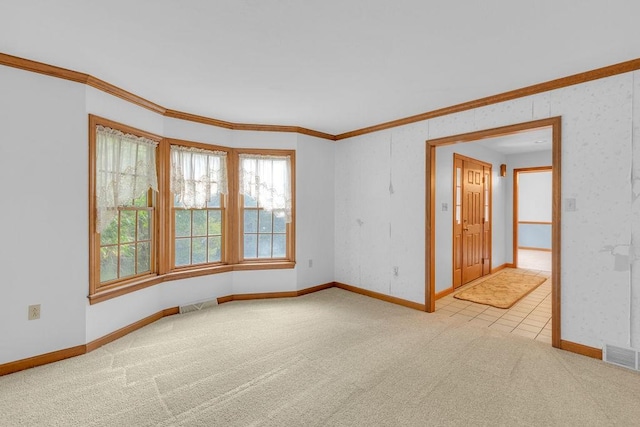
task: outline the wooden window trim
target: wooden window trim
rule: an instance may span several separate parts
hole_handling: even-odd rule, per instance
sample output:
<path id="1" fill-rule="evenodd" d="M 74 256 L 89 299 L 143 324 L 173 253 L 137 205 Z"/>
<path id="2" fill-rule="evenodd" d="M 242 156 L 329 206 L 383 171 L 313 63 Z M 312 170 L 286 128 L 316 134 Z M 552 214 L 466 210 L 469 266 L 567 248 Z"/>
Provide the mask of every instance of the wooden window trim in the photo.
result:
<path id="1" fill-rule="evenodd" d="M 97 138 L 96 127 L 99 125 L 115 129 L 124 133 L 146 138 L 160 143 L 163 137 L 94 115 L 89 115 L 89 157 L 88 161 L 89 167 L 89 270 L 89 297 L 103 293 L 107 293 L 116 288 L 127 288 L 136 284 L 154 280 L 159 270 L 158 260 L 161 255 L 159 251 L 159 225 L 163 219 L 157 201 L 154 207 L 152 234 L 151 239 L 152 243 L 151 248 L 152 254 L 150 266 L 151 273 L 108 282 L 104 284 L 100 284 L 100 239 L 97 231 L 96 216 L 97 207 L 96 202 L 96 142 Z M 155 162 L 159 166 L 158 154 Z"/>
<path id="2" fill-rule="evenodd" d="M 94 115 L 89 115 L 89 291 L 88 299 L 91 305 L 165 282 L 234 271 L 287 269 L 295 269 L 295 150 L 267 149 L 235 149 L 227 147 L 177 139 L 166 138 Z M 158 191 L 154 205 L 153 248 L 154 255 L 152 273 L 135 276 L 100 284 L 99 274 L 100 258 L 99 235 L 96 231 L 96 202 L 95 198 L 96 172 L 96 125 L 109 127 L 126 133 L 145 137 L 158 142 L 156 157 L 158 178 Z M 174 254 L 173 199 L 170 189 L 170 145 L 178 145 L 214 151 L 223 151 L 227 153 L 228 193 L 223 203 L 222 262 L 173 267 Z M 250 154 L 284 156 L 291 156 L 292 222 L 286 225 L 287 239 L 287 253 L 285 258 L 254 259 L 242 260 L 242 250 L 243 237 L 241 201 L 239 191 L 239 154 Z"/>
<path id="3" fill-rule="evenodd" d="M 234 263 L 241 266 L 237 270 L 265 269 L 278 268 L 293 268 L 291 267 L 280 267 L 283 265 L 291 265 L 295 266 L 295 242 L 296 202 L 295 198 L 296 194 L 296 167 L 295 150 L 271 149 L 233 149 L 233 156 L 235 176 L 233 180 L 234 184 L 233 193 L 236 197 L 232 198 L 235 204 L 234 211 L 238 213 L 235 223 L 234 235 L 238 246 L 234 252 L 237 257 Z M 249 259 L 244 259 L 243 242 L 244 216 L 243 199 L 240 195 L 239 190 L 239 179 L 238 175 L 239 167 L 239 158 L 240 154 L 275 156 L 289 156 L 290 160 L 291 180 L 290 184 L 291 192 L 291 222 L 286 225 L 286 246 L 287 248 L 285 257 L 257 259 L 253 258 Z M 273 263 L 273 267 L 268 265 Z"/>

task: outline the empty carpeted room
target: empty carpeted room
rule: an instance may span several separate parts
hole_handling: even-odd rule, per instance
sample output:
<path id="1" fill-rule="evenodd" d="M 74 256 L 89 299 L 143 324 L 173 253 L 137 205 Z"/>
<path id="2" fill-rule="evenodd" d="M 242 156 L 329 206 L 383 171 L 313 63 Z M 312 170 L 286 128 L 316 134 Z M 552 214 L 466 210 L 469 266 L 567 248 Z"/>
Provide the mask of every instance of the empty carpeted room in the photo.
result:
<path id="1" fill-rule="evenodd" d="M 2 0 L 0 4 L 0 178 L 3 190 L 0 229 L 0 425 L 223 425 L 636 425 L 640 415 L 640 47 L 640 3 L 631 0 L 587 1 L 492 2 L 227 0 L 150 1 Z M 538 190 L 533 175 L 544 174 L 545 190 Z"/>

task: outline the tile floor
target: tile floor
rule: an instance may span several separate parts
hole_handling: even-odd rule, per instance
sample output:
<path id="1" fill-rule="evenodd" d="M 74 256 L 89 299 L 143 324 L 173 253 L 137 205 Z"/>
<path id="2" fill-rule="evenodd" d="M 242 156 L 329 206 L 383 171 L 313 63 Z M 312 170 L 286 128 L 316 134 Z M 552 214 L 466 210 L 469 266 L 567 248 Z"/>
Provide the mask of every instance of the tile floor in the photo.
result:
<path id="1" fill-rule="evenodd" d="M 536 270 L 547 271 L 551 271 L 551 252 L 546 251 L 532 250 L 518 249 L 518 268 L 522 268 Z"/>
<path id="2" fill-rule="evenodd" d="M 550 271 L 526 269 L 520 269 L 532 274 L 548 277 L 548 279 L 509 309 L 501 309 L 454 298 L 453 295 L 464 288 L 472 286 L 488 278 L 488 275 L 470 283 L 450 294 L 436 301 L 436 313 L 466 320 L 476 325 L 497 329 L 506 332 L 551 344 L 551 286 Z"/>

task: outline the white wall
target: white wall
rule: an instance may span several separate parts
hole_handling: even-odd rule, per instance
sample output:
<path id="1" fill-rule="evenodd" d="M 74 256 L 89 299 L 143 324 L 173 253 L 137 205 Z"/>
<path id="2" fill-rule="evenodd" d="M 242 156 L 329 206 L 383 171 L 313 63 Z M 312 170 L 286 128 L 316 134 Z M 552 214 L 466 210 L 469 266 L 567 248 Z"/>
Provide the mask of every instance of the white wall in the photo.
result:
<path id="1" fill-rule="evenodd" d="M 438 292 L 452 287 L 452 253 L 453 217 L 455 210 L 452 182 L 453 178 L 453 152 L 492 164 L 492 248 L 491 261 L 492 269 L 506 263 L 505 228 L 512 226 L 505 224 L 505 213 L 506 193 L 505 178 L 499 177 L 500 165 L 506 163 L 506 155 L 500 153 L 476 143 L 465 143 L 463 144 L 447 145 L 436 148 L 436 237 L 435 290 Z M 448 203 L 448 211 L 442 211 L 442 203 Z"/>
<path id="2" fill-rule="evenodd" d="M 84 107 L 85 87 L 79 84 L 0 66 L 0 181 L 2 188 L 0 207 L 0 364 L 85 343 L 85 307 L 88 290 L 88 208 L 87 187 L 88 167 L 87 120 Z M 27 321 L 27 306 L 41 303 L 41 320 Z"/>
<path id="3" fill-rule="evenodd" d="M 232 294 L 293 291 L 333 281 L 334 273 L 333 235 L 334 225 L 334 143 L 293 133 L 236 131 L 165 117 L 84 85 L 7 67 L 0 67 L 0 127 L 4 135 L 0 150 L 0 180 L 4 183 L 0 227 L 0 259 L 3 276 L 0 282 L 0 364 L 87 343 L 163 309 Z M 230 272 L 167 282 L 93 305 L 88 304 L 88 114 L 94 114 L 162 136 L 234 147 L 295 149 L 297 161 L 296 175 L 297 225 L 296 232 L 298 264 L 295 269 Z M 27 307 L 31 304 L 41 304 L 41 320 L 27 321 Z M 313 259 L 313 267 L 308 267 L 308 259 Z"/>
<path id="4" fill-rule="evenodd" d="M 562 212 L 562 339 L 598 348 L 606 342 L 621 345 L 640 340 L 640 304 L 630 305 L 630 292 L 640 301 L 640 285 L 637 279 L 632 283 L 628 264 L 615 261 L 621 257 L 615 252 L 628 251 L 633 231 L 636 242 L 640 241 L 639 229 L 638 200 L 632 197 L 630 173 L 633 166 L 638 180 L 638 154 L 640 142 L 630 131 L 640 123 L 640 108 L 631 109 L 640 94 L 640 72 L 620 75 L 387 130 L 339 141 L 336 150 L 336 279 L 368 289 L 406 298 L 419 303 L 424 303 L 424 248 L 424 214 L 425 140 L 562 115 L 562 198 L 576 198 L 576 212 Z M 406 158 L 401 174 L 412 179 L 411 184 L 393 186 L 404 191 L 391 197 L 385 193 L 390 172 L 396 174 L 389 152 L 389 142 L 393 140 L 393 159 Z M 393 241 L 410 243 L 414 250 L 396 253 L 393 244 L 381 229 L 383 224 L 395 231 Z M 390 265 L 397 262 L 412 269 L 400 269 L 400 280 L 390 280 Z M 630 319 L 633 312 L 634 328 Z"/>

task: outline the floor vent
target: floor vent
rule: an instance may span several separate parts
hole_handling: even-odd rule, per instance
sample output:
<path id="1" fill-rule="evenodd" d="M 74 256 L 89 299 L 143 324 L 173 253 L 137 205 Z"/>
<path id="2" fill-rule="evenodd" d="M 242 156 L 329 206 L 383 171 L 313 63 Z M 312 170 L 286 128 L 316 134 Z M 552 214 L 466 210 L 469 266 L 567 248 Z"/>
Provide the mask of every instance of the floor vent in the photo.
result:
<path id="1" fill-rule="evenodd" d="M 217 299 L 209 300 L 178 307 L 180 314 L 197 311 L 211 307 L 213 307 L 218 305 Z"/>
<path id="2" fill-rule="evenodd" d="M 638 351 L 633 349 L 620 347 L 606 344 L 604 348 L 603 359 L 607 362 L 630 369 L 639 370 L 638 361 Z"/>

